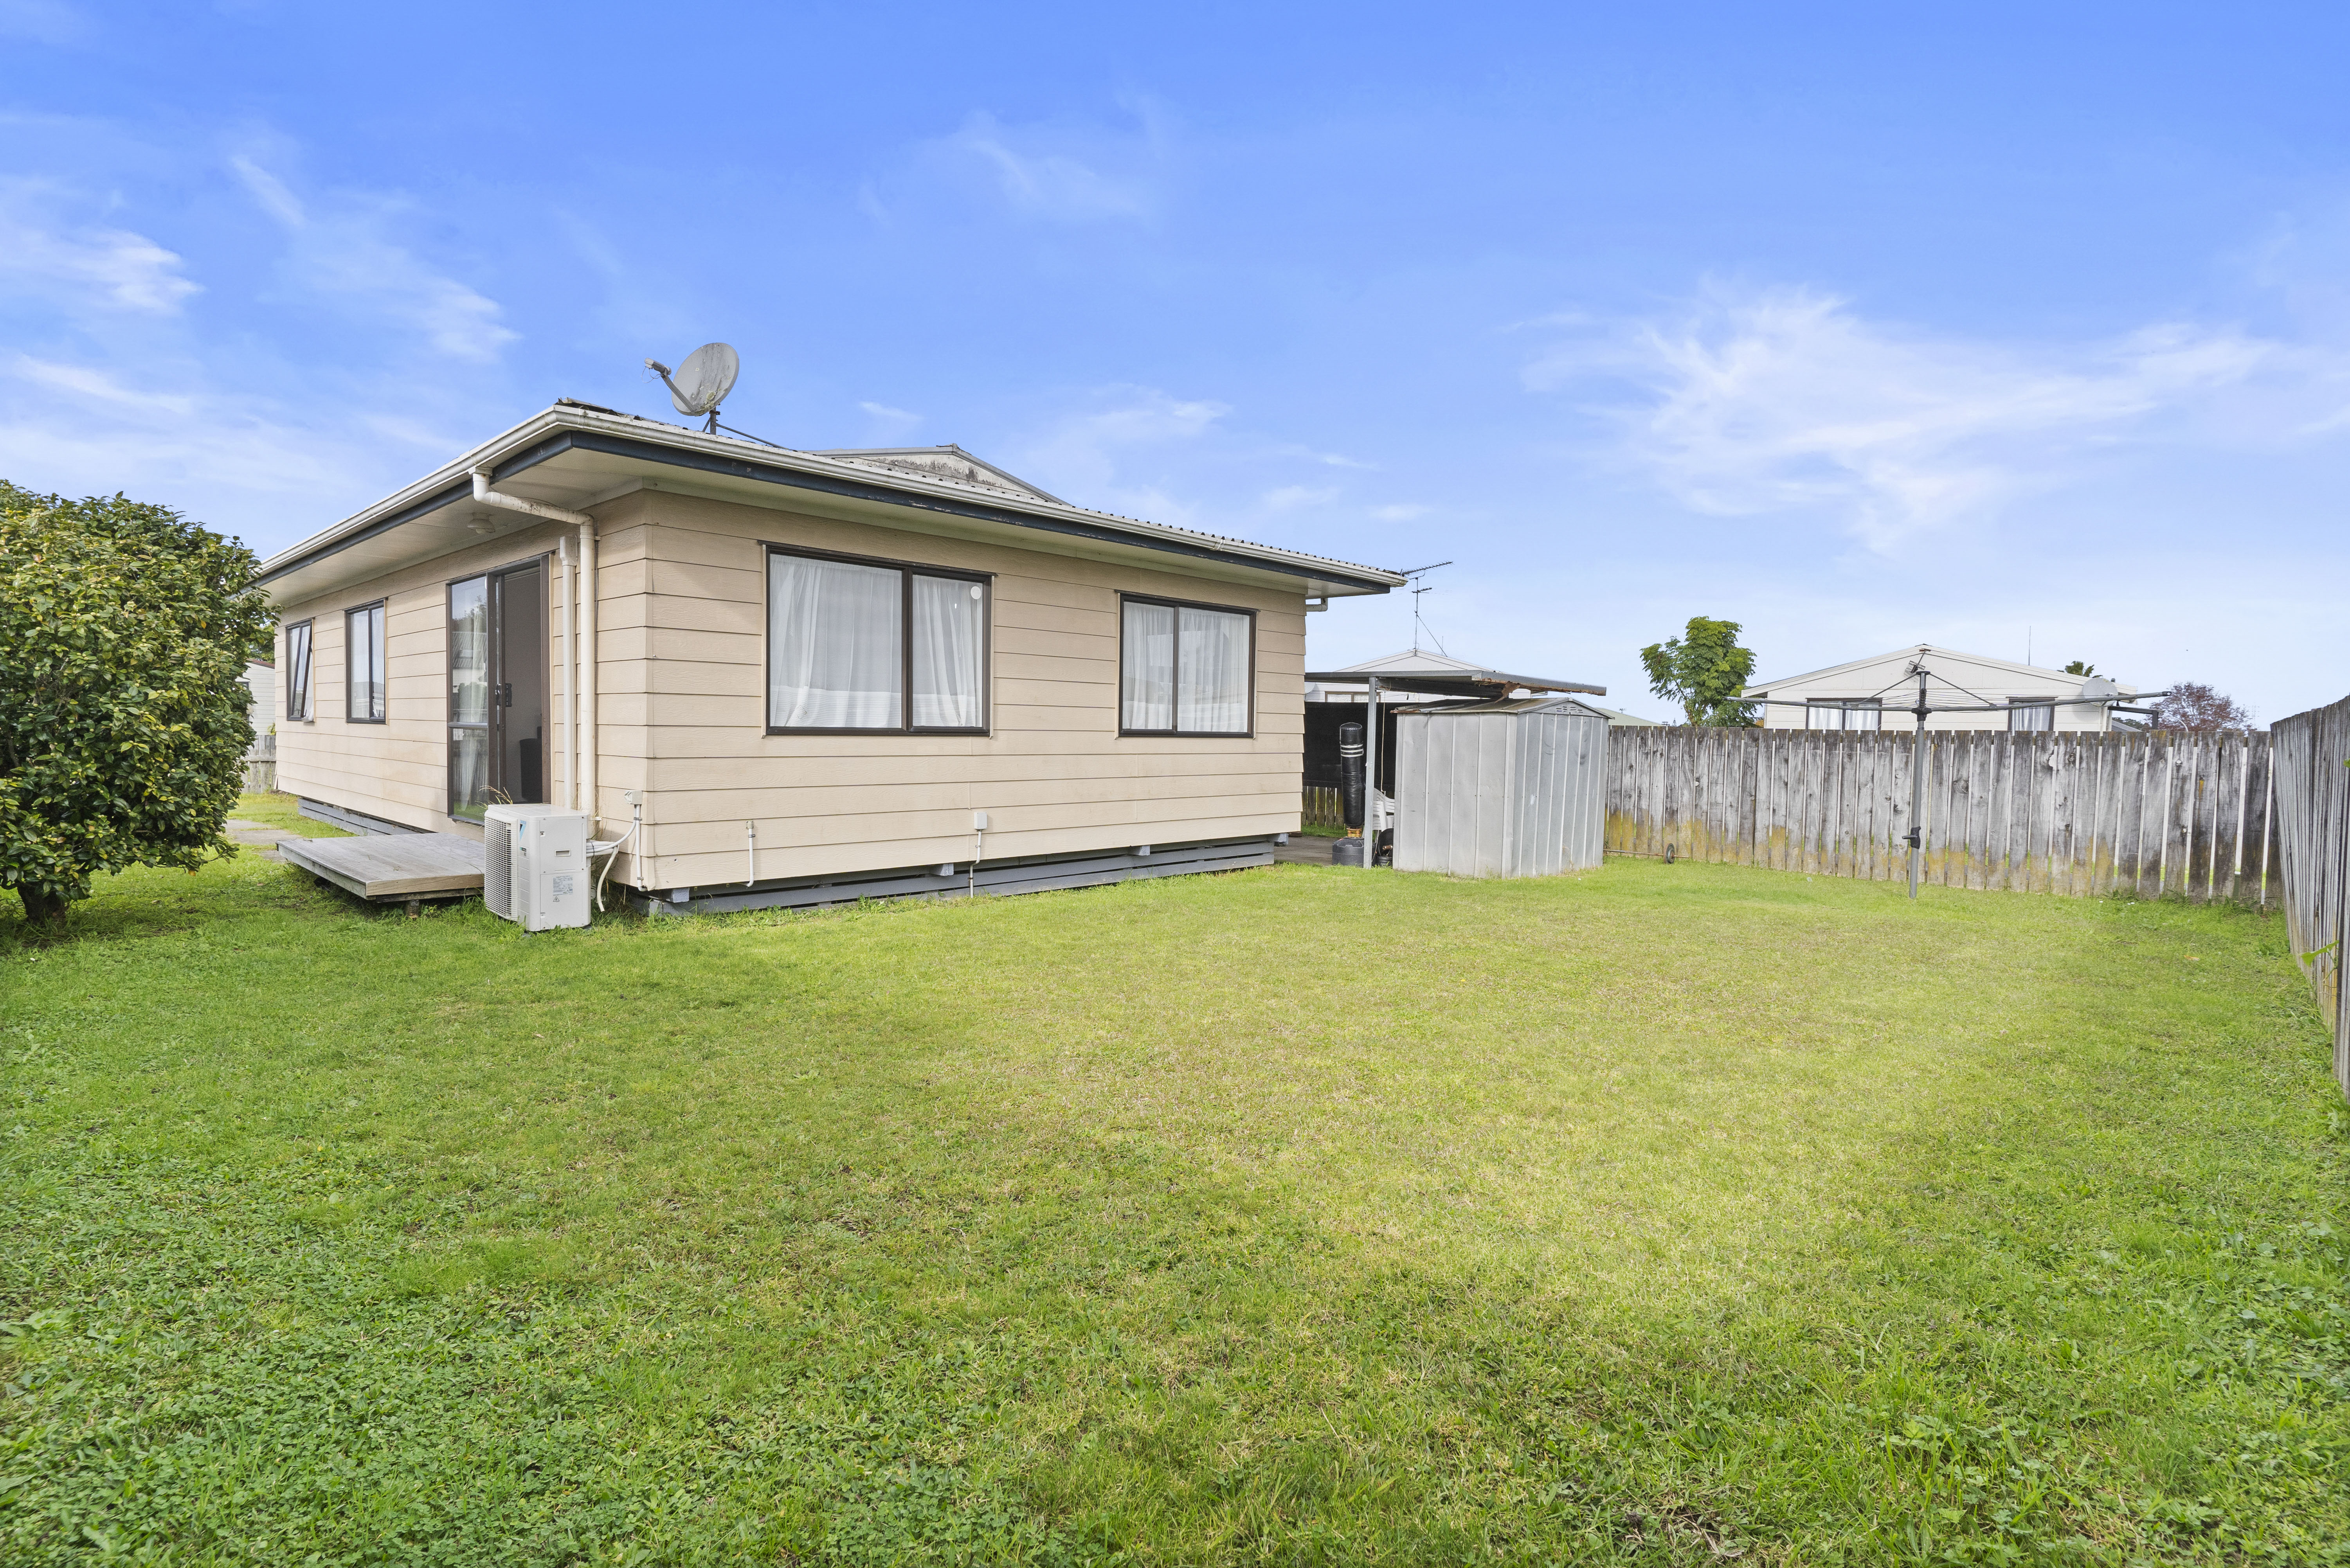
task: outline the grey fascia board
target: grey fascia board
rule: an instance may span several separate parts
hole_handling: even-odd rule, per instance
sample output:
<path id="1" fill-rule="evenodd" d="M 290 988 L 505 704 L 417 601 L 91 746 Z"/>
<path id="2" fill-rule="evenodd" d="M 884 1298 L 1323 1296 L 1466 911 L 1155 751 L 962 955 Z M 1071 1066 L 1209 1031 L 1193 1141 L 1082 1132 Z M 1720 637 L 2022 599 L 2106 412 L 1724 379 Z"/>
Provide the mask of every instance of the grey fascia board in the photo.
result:
<path id="1" fill-rule="evenodd" d="M 869 469 L 790 452 L 793 462 L 752 459 L 731 449 L 738 444 L 683 431 L 653 439 L 608 418 L 549 410 L 386 501 L 264 562 L 258 581 L 263 584 L 439 509 L 471 493 L 470 471 L 487 466 L 494 482 L 504 483 L 572 448 L 708 473 L 1063 535 L 1353 587 L 1361 593 L 1383 593 L 1406 582 L 1401 574 L 1232 541 L 1220 541 L 1141 521 L 1121 519 L 1066 505 L 1021 506 L 986 501 L 963 493 L 968 487 L 910 476 L 885 479 Z"/>

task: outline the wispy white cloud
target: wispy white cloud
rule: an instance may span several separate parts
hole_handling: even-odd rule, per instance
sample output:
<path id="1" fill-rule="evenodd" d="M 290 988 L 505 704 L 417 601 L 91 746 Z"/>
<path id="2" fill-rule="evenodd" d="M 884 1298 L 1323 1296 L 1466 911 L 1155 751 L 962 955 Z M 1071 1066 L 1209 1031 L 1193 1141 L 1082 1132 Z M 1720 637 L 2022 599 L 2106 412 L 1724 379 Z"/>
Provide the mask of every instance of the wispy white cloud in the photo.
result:
<path id="1" fill-rule="evenodd" d="M 1191 524 L 1195 508 L 1176 497 L 1164 473 L 1168 452 L 1201 440 L 1232 411 L 1227 405 L 1209 400 L 1182 400 L 1151 387 L 1113 386 L 1094 393 L 1091 408 L 1063 417 L 1020 450 L 1016 469 L 1078 504 L 1180 525 Z M 1139 472 L 1148 467 L 1158 471 L 1146 479 Z"/>
<path id="2" fill-rule="evenodd" d="M 183 299 L 201 291 L 201 286 L 183 275 L 182 256 L 141 234 L 122 229 L 61 223 L 52 213 L 56 192 L 28 182 L 16 182 L 0 190 L 0 278 L 65 293 L 70 304 L 112 310 L 168 314 L 177 310 Z"/>
<path id="3" fill-rule="evenodd" d="M 0 473 L 42 489 L 97 493 L 121 491 L 183 506 L 196 492 L 316 498 L 350 493 L 368 465 L 348 440 L 296 425 L 283 410 L 250 400 L 178 386 L 139 385 L 119 371 L 18 355 L 0 376 Z M 246 531 L 247 518 L 216 515 L 208 520 L 233 532 Z"/>
<path id="4" fill-rule="evenodd" d="M 1273 488 L 1260 496 L 1259 508 L 1269 513 L 1283 513 L 1327 504 L 1338 497 L 1340 490 L 1334 486 L 1322 487 L 1291 484 Z"/>
<path id="5" fill-rule="evenodd" d="M 868 416 L 876 433 L 889 439 L 901 439 L 920 426 L 923 419 L 920 414 L 872 400 L 860 400 L 857 407 Z"/>
<path id="6" fill-rule="evenodd" d="M 1371 508 L 1370 514 L 1375 519 L 1390 522 L 1409 522 L 1429 514 L 1432 509 L 1426 505 L 1415 504 L 1390 504 Z"/>
<path id="7" fill-rule="evenodd" d="M 2015 494 L 2053 483 L 2085 450 L 2147 436 L 2163 421 L 2193 412 L 2291 358 L 2305 380 L 2304 356 L 2231 329 L 2163 324 L 2090 346 L 2019 347 L 1903 331 L 1865 321 L 1842 299 L 1808 290 L 1712 291 L 1674 321 L 1639 323 L 1607 336 L 1581 333 L 1531 365 L 1524 379 L 1536 390 L 1609 383 L 1618 389 L 1599 406 L 1626 457 L 1694 509 L 1724 516 L 1812 508 L 1833 514 L 1871 548 L 1885 550 L 1923 531 L 1992 512 Z"/>
<path id="8" fill-rule="evenodd" d="M 322 296 L 354 300 L 420 331 L 436 353 L 477 363 L 492 361 L 519 335 L 502 324 L 502 306 L 466 285 L 438 272 L 384 233 L 402 213 L 400 203 L 380 197 L 344 197 L 324 213 L 314 212 L 284 182 L 249 158 L 238 157 L 231 164 L 257 204 L 284 228 L 291 241 L 288 273 L 297 285 Z"/>
<path id="9" fill-rule="evenodd" d="M 1159 210 L 1171 143 L 1162 118 L 1148 102 L 1129 102 L 1135 124 L 1120 128 L 1065 124 L 1007 125 L 988 112 L 973 112 L 955 132 L 920 146 L 916 161 L 983 181 L 996 198 L 1023 216 L 1066 223 L 1148 220 Z M 858 207 L 876 221 L 887 221 L 892 209 L 869 181 L 858 191 Z"/>
<path id="10" fill-rule="evenodd" d="M 124 386 L 113 376 L 99 369 L 43 360 L 18 354 L 11 369 L 24 381 L 81 400 L 120 410 L 140 410 L 182 418 L 195 411 L 195 400 L 182 394 L 145 391 Z"/>

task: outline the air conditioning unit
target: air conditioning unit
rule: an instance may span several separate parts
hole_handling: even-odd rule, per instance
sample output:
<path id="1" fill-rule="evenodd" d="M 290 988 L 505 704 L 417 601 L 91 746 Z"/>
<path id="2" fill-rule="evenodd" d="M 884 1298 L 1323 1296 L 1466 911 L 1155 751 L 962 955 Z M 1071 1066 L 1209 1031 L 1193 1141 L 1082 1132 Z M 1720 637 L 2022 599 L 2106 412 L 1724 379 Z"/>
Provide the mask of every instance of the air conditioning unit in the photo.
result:
<path id="1" fill-rule="evenodd" d="M 492 913 L 522 925 L 528 931 L 589 925 L 592 896 L 587 814 L 536 804 L 491 805 L 484 813 L 484 903 Z"/>

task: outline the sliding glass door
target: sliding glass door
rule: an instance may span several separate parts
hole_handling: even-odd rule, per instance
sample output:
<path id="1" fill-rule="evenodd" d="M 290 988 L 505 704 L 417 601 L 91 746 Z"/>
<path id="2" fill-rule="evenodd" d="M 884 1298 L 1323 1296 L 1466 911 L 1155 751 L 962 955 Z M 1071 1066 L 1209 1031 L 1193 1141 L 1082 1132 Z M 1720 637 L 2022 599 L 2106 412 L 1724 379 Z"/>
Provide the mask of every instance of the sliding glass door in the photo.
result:
<path id="1" fill-rule="evenodd" d="M 449 815 L 478 822 L 488 804 L 544 802 L 551 798 L 550 656 L 544 564 L 538 561 L 452 583 L 449 589 Z"/>

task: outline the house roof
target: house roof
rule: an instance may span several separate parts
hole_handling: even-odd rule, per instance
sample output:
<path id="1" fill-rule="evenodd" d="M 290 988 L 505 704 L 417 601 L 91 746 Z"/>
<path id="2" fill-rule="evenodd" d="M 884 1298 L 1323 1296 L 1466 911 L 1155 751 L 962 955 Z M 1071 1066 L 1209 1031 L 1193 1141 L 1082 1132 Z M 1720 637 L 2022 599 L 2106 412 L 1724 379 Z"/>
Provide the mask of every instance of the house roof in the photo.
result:
<path id="1" fill-rule="evenodd" d="M 1307 672 L 1305 681 L 1321 684 L 1350 685 L 1363 683 L 1367 676 L 1378 675 L 1383 689 L 1455 696 L 1492 697 L 1512 689 L 1605 695 L 1606 687 L 1590 683 L 1509 673 L 1415 648 L 1331 671 Z"/>
<path id="2" fill-rule="evenodd" d="M 1283 585 L 1314 597 L 1383 594 L 1406 581 L 1399 573 L 1197 531 L 1072 506 L 954 447 L 824 452 L 797 452 L 730 435 L 708 433 L 568 400 L 562 400 L 402 489 L 262 563 L 260 580 L 279 604 L 300 599 L 476 544 L 471 472 L 485 468 L 501 492 L 576 511 L 642 488 L 772 505 L 785 497 L 794 510 L 928 532 L 1003 540 L 1099 559 L 1166 566 L 1173 555 L 1200 575 Z"/>
<path id="3" fill-rule="evenodd" d="M 1770 680 L 1756 681 L 1743 689 L 1742 696 L 1760 698 L 1777 689 L 1831 681 L 1838 676 L 1891 663 L 1923 659 L 1930 681 L 1962 691 L 1987 676 L 2025 679 L 2038 685 L 2084 687 L 2084 676 L 1929 644 L 1918 644 L 1809 672 Z M 2124 700 L 2134 700 L 2140 689 L 2126 683 L 2108 682 Z M 2107 677 L 2085 678 L 2106 683 Z"/>

